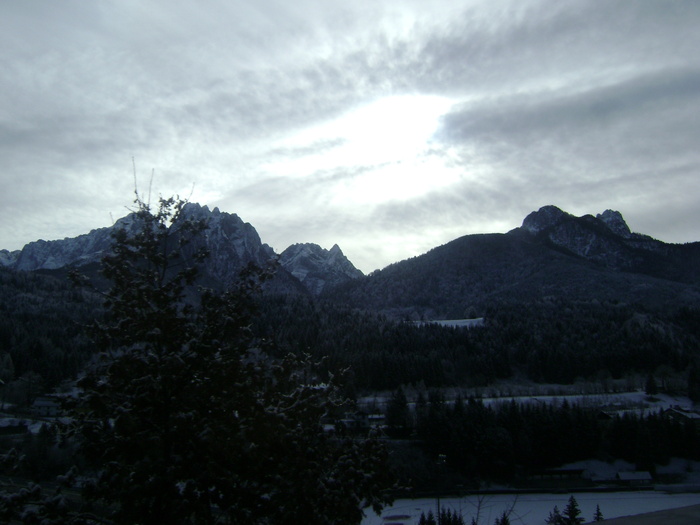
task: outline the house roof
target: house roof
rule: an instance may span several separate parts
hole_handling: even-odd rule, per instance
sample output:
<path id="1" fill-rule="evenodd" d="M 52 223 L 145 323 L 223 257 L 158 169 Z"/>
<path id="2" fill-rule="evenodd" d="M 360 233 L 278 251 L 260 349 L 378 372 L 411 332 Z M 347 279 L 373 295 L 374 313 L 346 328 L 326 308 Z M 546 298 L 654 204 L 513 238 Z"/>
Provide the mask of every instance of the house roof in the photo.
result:
<path id="1" fill-rule="evenodd" d="M 35 407 L 60 407 L 60 402 L 54 398 L 46 397 L 38 397 L 34 400 L 33 405 Z"/>
<path id="2" fill-rule="evenodd" d="M 670 408 L 665 411 L 665 415 L 675 416 L 673 415 L 679 416 L 683 418 L 689 419 L 700 420 L 700 414 L 691 411 L 675 408 Z"/>
<path id="3" fill-rule="evenodd" d="M 652 479 L 651 473 L 647 471 L 631 471 L 629 472 L 618 472 L 617 476 L 619 480 L 626 481 L 651 481 Z"/>

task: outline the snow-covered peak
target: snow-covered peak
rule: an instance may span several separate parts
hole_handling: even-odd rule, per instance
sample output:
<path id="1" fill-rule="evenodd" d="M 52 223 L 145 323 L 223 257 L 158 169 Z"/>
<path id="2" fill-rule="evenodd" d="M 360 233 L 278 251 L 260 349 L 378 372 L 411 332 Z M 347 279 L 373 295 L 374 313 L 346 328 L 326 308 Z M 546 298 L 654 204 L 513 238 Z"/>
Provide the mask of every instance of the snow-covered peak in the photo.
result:
<path id="1" fill-rule="evenodd" d="M 127 217 L 119 221 L 113 226 L 93 230 L 89 233 L 77 237 L 50 241 L 40 240 L 29 243 L 25 245 L 12 264 L 13 269 L 28 271 L 40 269 L 56 269 L 72 264 L 85 264 L 98 261 L 110 250 L 112 242 L 111 234 L 114 228 L 119 226 L 127 228 L 134 222 Z"/>
<path id="2" fill-rule="evenodd" d="M 206 220 L 208 227 L 203 236 L 211 255 L 209 264 L 214 276 L 225 282 L 235 277 L 242 266 L 250 262 L 263 266 L 273 255 L 272 248 L 263 244 L 254 228 L 234 214 L 223 213 L 216 209 L 212 212 L 208 207 L 193 203 L 187 203 L 183 209 L 183 217 L 187 219 Z M 123 228 L 130 231 L 138 227 L 136 216 L 132 213 L 117 220 L 113 226 L 94 230 L 89 233 L 73 238 L 51 241 L 38 240 L 27 244 L 21 251 L 14 254 L 0 254 L 0 263 L 18 270 L 56 269 L 69 265 L 79 265 L 101 260 L 110 250 L 113 241 L 112 234 L 114 230 Z"/>
<path id="3" fill-rule="evenodd" d="M 15 262 L 20 253 L 19 249 L 11 252 L 5 249 L 0 249 L 0 266 L 12 266 Z"/>
<path id="4" fill-rule="evenodd" d="M 302 283 L 312 293 L 318 295 L 329 285 L 335 285 L 363 275 L 345 256 L 339 246 L 335 244 L 329 251 L 313 243 L 293 244 L 281 253 L 279 260 L 281 265 Z"/>
<path id="5" fill-rule="evenodd" d="M 207 227 L 199 238 L 182 252 L 185 257 L 191 257 L 196 249 L 204 246 L 210 254 L 204 264 L 205 276 L 225 286 L 236 280 L 241 269 L 250 263 L 263 267 L 276 257 L 272 248 L 262 242 L 255 228 L 235 214 L 228 213 L 195 203 L 186 203 L 182 211 L 183 219 L 205 220 Z M 114 230 L 123 228 L 131 232 L 139 227 L 133 213 L 116 221 L 113 226 L 92 231 L 74 238 L 52 241 L 41 240 L 29 243 L 20 252 L 0 251 L 0 265 L 19 270 L 30 271 L 41 269 L 55 269 L 71 265 L 77 266 L 101 260 L 111 249 Z M 329 285 L 334 285 L 363 275 L 345 256 L 337 244 L 327 251 L 314 243 L 294 245 L 285 250 L 279 259 L 283 267 L 300 281 L 307 290 L 317 294 Z M 300 289 L 295 281 L 295 290 Z"/>

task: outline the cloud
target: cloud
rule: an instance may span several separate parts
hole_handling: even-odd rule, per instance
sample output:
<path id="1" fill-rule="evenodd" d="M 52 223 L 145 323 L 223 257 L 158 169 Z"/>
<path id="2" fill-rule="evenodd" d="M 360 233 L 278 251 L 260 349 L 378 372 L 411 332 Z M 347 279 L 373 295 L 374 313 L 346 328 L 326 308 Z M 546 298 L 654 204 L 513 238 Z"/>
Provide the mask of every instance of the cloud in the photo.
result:
<path id="1" fill-rule="evenodd" d="M 696 137 L 700 136 L 700 123 L 693 116 L 700 108 L 700 70 L 680 69 L 648 73 L 611 85 L 596 87 L 573 93 L 518 94 L 478 104 L 469 104 L 444 117 L 441 138 L 461 149 L 465 166 L 477 156 L 477 162 L 491 166 L 498 176 L 505 171 L 555 186 L 564 178 L 575 184 L 585 181 L 600 183 L 626 175 L 632 178 L 640 176 L 653 164 L 660 171 L 678 163 L 698 168 L 700 159 L 693 145 Z"/>
<path id="2" fill-rule="evenodd" d="M 519 225 L 526 214 L 544 204 L 555 204 L 574 213 L 594 213 L 618 207 L 636 230 L 672 240 L 693 240 L 700 208 L 697 195 L 700 71 L 695 60 L 700 43 L 700 3 L 691 0 L 670 2 L 493 0 L 380 3 L 364 0 L 353 2 L 211 1 L 205 6 L 183 1 L 141 3 L 131 0 L 91 3 L 69 0 L 64 2 L 8 3 L 0 8 L 0 160 L 0 226 L 0 248 L 17 248 L 30 240 L 75 235 L 109 223 L 109 214 L 121 215 L 133 192 L 132 156 L 140 185 L 147 184 L 153 169 L 155 193 L 188 195 L 194 182 L 193 199 L 238 214 L 256 227 L 264 240 L 280 250 L 293 242 L 312 241 L 327 247 L 337 242 L 365 270 L 374 269 L 465 233 L 504 231 Z M 419 107 L 408 103 L 352 136 L 352 118 L 380 113 L 382 101 L 449 101 L 435 112 L 444 114 L 434 135 L 399 135 L 417 119 Z M 434 127 L 431 112 L 424 127 Z"/>
<path id="3" fill-rule="evenodd" d="M 542 136 L 556 135 L 573 128 L 584 130 L 609 127 L 616 123 L 643 120 L 656 113 L 697 105 L 700 98 L 700 69 L 681 68 L 677 69 L 664 69 L 635 76 L 610 85 L 596 86 L 573 92 L 544 91 L 536 94 L 519 93 L 467 104 L 444 118 L 445 133 L 448 139 L 457 140 L 473 139 L 478 140 L 494 135 L 512 139 L 524 135 L 531 142 Z M 686 119 L 691 131 L 696 131 L 694 120 Z M 675 118 L 683 118 L 683 115 L 674 114 Z"/>

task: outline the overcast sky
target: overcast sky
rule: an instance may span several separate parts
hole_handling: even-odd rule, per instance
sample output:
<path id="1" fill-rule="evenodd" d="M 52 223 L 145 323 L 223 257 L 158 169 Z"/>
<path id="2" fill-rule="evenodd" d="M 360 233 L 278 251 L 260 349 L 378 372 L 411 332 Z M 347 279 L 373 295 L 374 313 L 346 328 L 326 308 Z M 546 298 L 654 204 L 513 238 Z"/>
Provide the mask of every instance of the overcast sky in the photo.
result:
<path id="1" fill-rule="evenodd" d="M 328 249 L 336 242 L 359 269 L 369 272 L 471 233 L 504 232 L 520 225 L 528 213 L 550 203 L 578 216 L 614 208 L 622 213 L 631 229 L 670 242 L 700 241 L 700 2 L 693 0 L 507 1 L 250 0 L 246 1 L 31 0 L 0 3 L 0 248 L 14 250 L 33 240 L 72 237 L 106 225 L 126 214 L 134 193 L 133 158 L 140 192 L 147 193 L 152 173 L 152 195 L 178 195 L 241 216 L 279 253 L 295 242 L 314 242 Z"/>

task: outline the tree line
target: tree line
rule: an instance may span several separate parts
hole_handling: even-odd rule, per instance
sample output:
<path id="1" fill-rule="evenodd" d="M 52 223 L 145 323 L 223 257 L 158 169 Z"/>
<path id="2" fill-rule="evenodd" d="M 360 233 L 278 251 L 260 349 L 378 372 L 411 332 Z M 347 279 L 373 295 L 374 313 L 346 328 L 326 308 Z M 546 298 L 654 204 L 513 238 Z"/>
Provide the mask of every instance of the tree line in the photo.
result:
<path id="1" fill-rule="evenodd" d="M 433 466 L 441 463 L 449 471 L 475 483 L 499 481 L 509 482 L 537 472 L 582 460 L 595 458 L 606 461 L 621 459 L 636 465 L 641 470 L 655 471 L 655 465 L 664 465 L 673 457 L 700 460 L 700 433 L 693 420 L 679 421 L 659 412 L 643 415 L 632 413 L 613 415 L 565 401 L 559 404 L 505 402 L 486 404 L 480 399 L 471 398 L 466 400 L 459 397 L 449 404 L 440 391 L 431 391 L 427 397 L 419 393 L 414 406 L 410 408 L 402 390 L 396 390 L 387 405 L 386 418 L 389 435 L 395 438 L 415 440 L 414 444 L 426 454 Z M 435 467 L 423 472 L 428 487 L 434 482 Z M 419 469 L 411 469 L 411 476 L 421 475 Z"/>
<path id="2" fill-rule="evenodd" d="M 302 297 L 278 297 L 265 298 L 257 330 L 264 336 L 274 338 L 280 348 L 297 352 L 309 352 L 318 357 L 325 357 L 328 370 L 338 370 L 348 367 L 353 371 L 353 385 L 359 390 L 394 390 L 397 386 L 421 383 L 428 387 L 460 386 L 477 387 L 516 376 L 544 383 L 570 384 L 581 378 L 599 382 L 635 373 L 645 376 L 660 369 L 683 378 L 681 387 L 685 390 L 700 349 L 700 311 L 687 307 L 666 313 L 650 312 L 637 305 L 570 301 L 554 299 L 529 304 L 508 302 L 494 304 L 484 311 L 484 326 L 474 328 L 455 328 L 393 320 L 383 315 Z"/>

